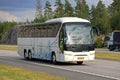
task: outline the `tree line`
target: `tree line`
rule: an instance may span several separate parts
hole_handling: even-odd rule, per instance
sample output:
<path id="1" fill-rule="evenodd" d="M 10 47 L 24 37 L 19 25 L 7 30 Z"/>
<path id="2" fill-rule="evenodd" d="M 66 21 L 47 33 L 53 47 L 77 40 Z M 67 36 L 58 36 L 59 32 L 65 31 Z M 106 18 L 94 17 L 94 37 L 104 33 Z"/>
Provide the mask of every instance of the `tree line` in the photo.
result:
<path id="1" fill-rule="evenodd" d="M 105 34 L 106 35 L 112 31 L 118 29 L 116 30 L 120 30 L 120 0 L 113 0 L 113 3 L 107 7 L 106 7 L 104 3 L 100 0 L 99 1 L 97 5 L 97 6 L 92 5 L 92 6 L 90 9 L 89 7 L 85 0 L 74 0 L 76 4 L 74 8 L 70 2 L 70 0 L 63 0 L 66 2 L 64 3 L 63 4 L 61 0 L 57 0 L 55 1 L 55 5 L 52 5 L 50 1 L 49 3 L 49 0 L 47 0 L 45 4 L 43 15 L 38 18 L 37 16 L 33 21 L 29 22 L 27 19 L 25 23 L 31 23 L 44 22 L 46 20 L 54 18 L 67 17 L 77 17 L 86 19 L 90 20 L 92 25 L 95 26 L 99 27 L 101 32 L 101 34 Z M 12 27 L 17 24 L 19 23 L 15 22 L 0 22 L 0 40 L 2 36 L 2 35 Z M 55 9 L 53 10 L 52 6 L 54 6 Z"/>
<path id="2" fill-rule="evenodd" d="M 14 22 L 10 22 L 6 21 L 4 22 L 0 22 L 0 43 L 1 41 L 2 37 L 9 29 L 10 31 L 10 27 L 11 28 L 18 23 Z"/>
<path id="3" fill-rule="evenodd" d="M 53 5 L 48 1 L 50 0 L 47 0 L 44 8 L 44 14 L 39 18 L 35 18 L 33 22 L 42 22 L 48 19 L 63 17 L 77 17 L 86 19 L 90 20 L 93 26 L 95 26 L 99 27 L 99 28 L 101 32 L 101 34 L 105 34 L 105 35 L 110 33 L 112 31 L 118 29 L 116 30 L 120 29 L 120 0 L 113 0 L 113 3 L 107 7 L 106 7 L 104 3 L 100 0 L 99 1 L 97 4 L 97 6 L 92 5 L 92 8 L 89 8 L 89 7 L 85 0 L 74 0 L 76 4 L 76 5 L 77 6 L 73 7 L 69 0 L 63 0 L 65 1 L 64 5 L 61 0 L 56 0 L 55 5 Z M 53 11 L 52 6 L 56 7 L 55 8 Z"/>

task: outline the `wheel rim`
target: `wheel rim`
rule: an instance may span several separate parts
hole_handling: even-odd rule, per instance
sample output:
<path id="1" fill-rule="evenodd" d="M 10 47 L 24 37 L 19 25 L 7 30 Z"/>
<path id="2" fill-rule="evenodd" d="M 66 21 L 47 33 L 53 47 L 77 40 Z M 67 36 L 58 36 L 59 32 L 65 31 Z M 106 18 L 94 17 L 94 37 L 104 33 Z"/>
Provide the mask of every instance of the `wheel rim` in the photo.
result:
<path id="1" fill-rule="evenodd" d="M 27 53 L 25 51 L 24 56 L 25 60 L 27 57 Z"/>
<path id="2" fill-rule="evenodd" d="M 54 54 L 52 57 L 52 61 L 55 65 L 56 61 L 56 56 Z"/>
<path id="3" fill-rule="evenodd" d="M 29 52 L 29 60 L 33 59 L 32 58 L 31 52 Z"/>

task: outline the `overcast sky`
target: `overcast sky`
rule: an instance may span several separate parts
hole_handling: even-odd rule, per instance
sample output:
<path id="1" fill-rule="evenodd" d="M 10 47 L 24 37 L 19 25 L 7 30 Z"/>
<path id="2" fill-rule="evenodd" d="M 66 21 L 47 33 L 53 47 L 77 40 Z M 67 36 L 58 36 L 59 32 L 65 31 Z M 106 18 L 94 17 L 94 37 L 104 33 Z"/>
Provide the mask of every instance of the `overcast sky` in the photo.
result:
<path id="1" fill-rule="evenodd" d="M 15 21 L 19 22 L 20 21 L 22 22 L 27 20 L 28 19 L 30 21 L 34 19 L 35 18 L 36 8 L 36 0 L 0 0 L 0 21 Z M 99 0 L 86 0 L 86 1 L 89 6 L 90 8 L 92 4 L 96 5 L 97 4 Z M 114 0 L 102 0 L 103 2 L 106 6 L 110 5 L 113 1 Z M 74 0 L 69 0 L 73 7 L 74 5 L 75 7 L 75 3 Z M 46 5 L 45 4 L 45 1 L 47 0 L 41 0 L 42 2 L 42 6 Z M 53 4 L 54 4 L 55 0 L 48 0 Z M 64 3 L 64 0 L 61 1 Z"/>

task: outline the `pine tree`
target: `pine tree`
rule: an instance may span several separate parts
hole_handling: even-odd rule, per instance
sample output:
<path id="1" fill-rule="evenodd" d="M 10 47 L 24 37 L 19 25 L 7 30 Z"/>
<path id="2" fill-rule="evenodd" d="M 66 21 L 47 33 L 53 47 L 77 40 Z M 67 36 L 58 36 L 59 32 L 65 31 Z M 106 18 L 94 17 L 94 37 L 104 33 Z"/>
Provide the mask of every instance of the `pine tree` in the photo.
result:
<path id="1" fill-rule="evenodd" d="M 82 4 L 81 0 L 75 0 L 76 4 L 75 11 L 75 16 L 80 17 L 81 17 L 82 13 Z"/>
<path id="2" fill-rule="evenodd" d="M 110 31 L 111 30 L 110 25 L 110 18 L 107 10 L 105 6 L 105 4 L 103 4 L 101 0 L 100 0 L 97 5 L 95 9 L 94 8 L 93 6 L 91 12 L 92 10 L 92 20 L 91 21 L 93 25 L 99 27 L 102 34 L 108 34 Z"/>
<path id="3" fill-rule="evenodd" d="M 51 19 L 53 17 L 52 10 L 51 6 L 52 6 L 48 0 L 47 0 L 45 6 L 44 17 L 45 15 L 46 19 Z"/>
<path id="4" fill-rule="evenodd" d="M 120 0 L 113 0 L 113 2 L 109 8 L 109 10 L 111 17 L 111 26 L 112 30 L 116 30 L 119 29 L 120 31 Z"/>
<path id="5" fill-rule="evenodd" d="M 36 0 L 36 18 L 38 18 L 38 19 L 42 17 L 42 9 L 41 0 Z"/>
<path id="6" fill-rule="evenodd" d="M 40 22 L 38 23 L 43 22 L 47 20 L 45 16 L 41 16 L 41 18 L 36 18 L 30 23 L 37 23 Z"/>
<path id="7" fill-rule="evenodd" d="M 89 18 L 89 9 L 88 5 L 87 5 L 85 0 L 74 0 L 76 1 L 75 14 L 78 18 L 79 17 L 87 19 Z"/>
<path id="8" fill-rule="evenodd" d="M 87 5 L 85 0 L 82 0 L 82 18 L 84 18 L 88 19 L 89 15 L 89 9 L 88 5 Z"/>
<path id="9" fill-rule="evenodd" d="M 63 10 L 64 7 L 61 1 L 62 0 L 56 0 L 54 7 L 56 7 L 55 11 L 54 12 L 54 17 L 57 18 L 65 16 L 64 15 L 64 8 Z"/>
<path id="10" fill-rule="evenodd" d="M 94 16 L 95 12 L 95 6 L 93 4 L 90 11 L 90 16 L 89 14 L 91 22 L 94 23 L 92 22 L 95 15 Z"/>
<path id="11" fill-rule="evenodd" d="M 73 17 L 74 16 L 73 12 L 74 14 L 74 10 L 70 3 L 69 4 L 68 0 L 65 0 L 65 9 L 64 16 L 67 17 Z"/>

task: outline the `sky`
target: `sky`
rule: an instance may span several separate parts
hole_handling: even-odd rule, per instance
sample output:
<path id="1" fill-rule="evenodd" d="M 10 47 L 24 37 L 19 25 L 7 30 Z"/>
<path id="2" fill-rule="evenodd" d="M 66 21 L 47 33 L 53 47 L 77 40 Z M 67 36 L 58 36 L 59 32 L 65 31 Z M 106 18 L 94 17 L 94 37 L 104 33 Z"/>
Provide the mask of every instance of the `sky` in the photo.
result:
<path id="1" fill-rule="evenodd" d="M 0 0 L 0 21 L 10 21 L 23 22 L 27 20 L 31 21 L 35 18 L 36 12 L 36 0 Z M 86 1 L 89 6 L 90 8 L 91 6 L 92 5 L 97 5 L 97 4 L 99 0 L 86 0 Z M 102 0 L 103 2 L 106 6 L 110 5 L 113 1 L 114 0 Z M 42 10 L 44 9 L 45 3 L 46 0 L 41 0 L 42 6 L 43 6 Z M 73 7 L 74 5 L 75 7 L 75 3 L 74 0 L 69 0 Z M 51 3 L 52 4 L 54 5 L 55 1 L 56 0 L 49 0 Z M 64 3 L 64 0 L 61 1 Z M 54 6 L 51 7 L 54 9 Z"/>

